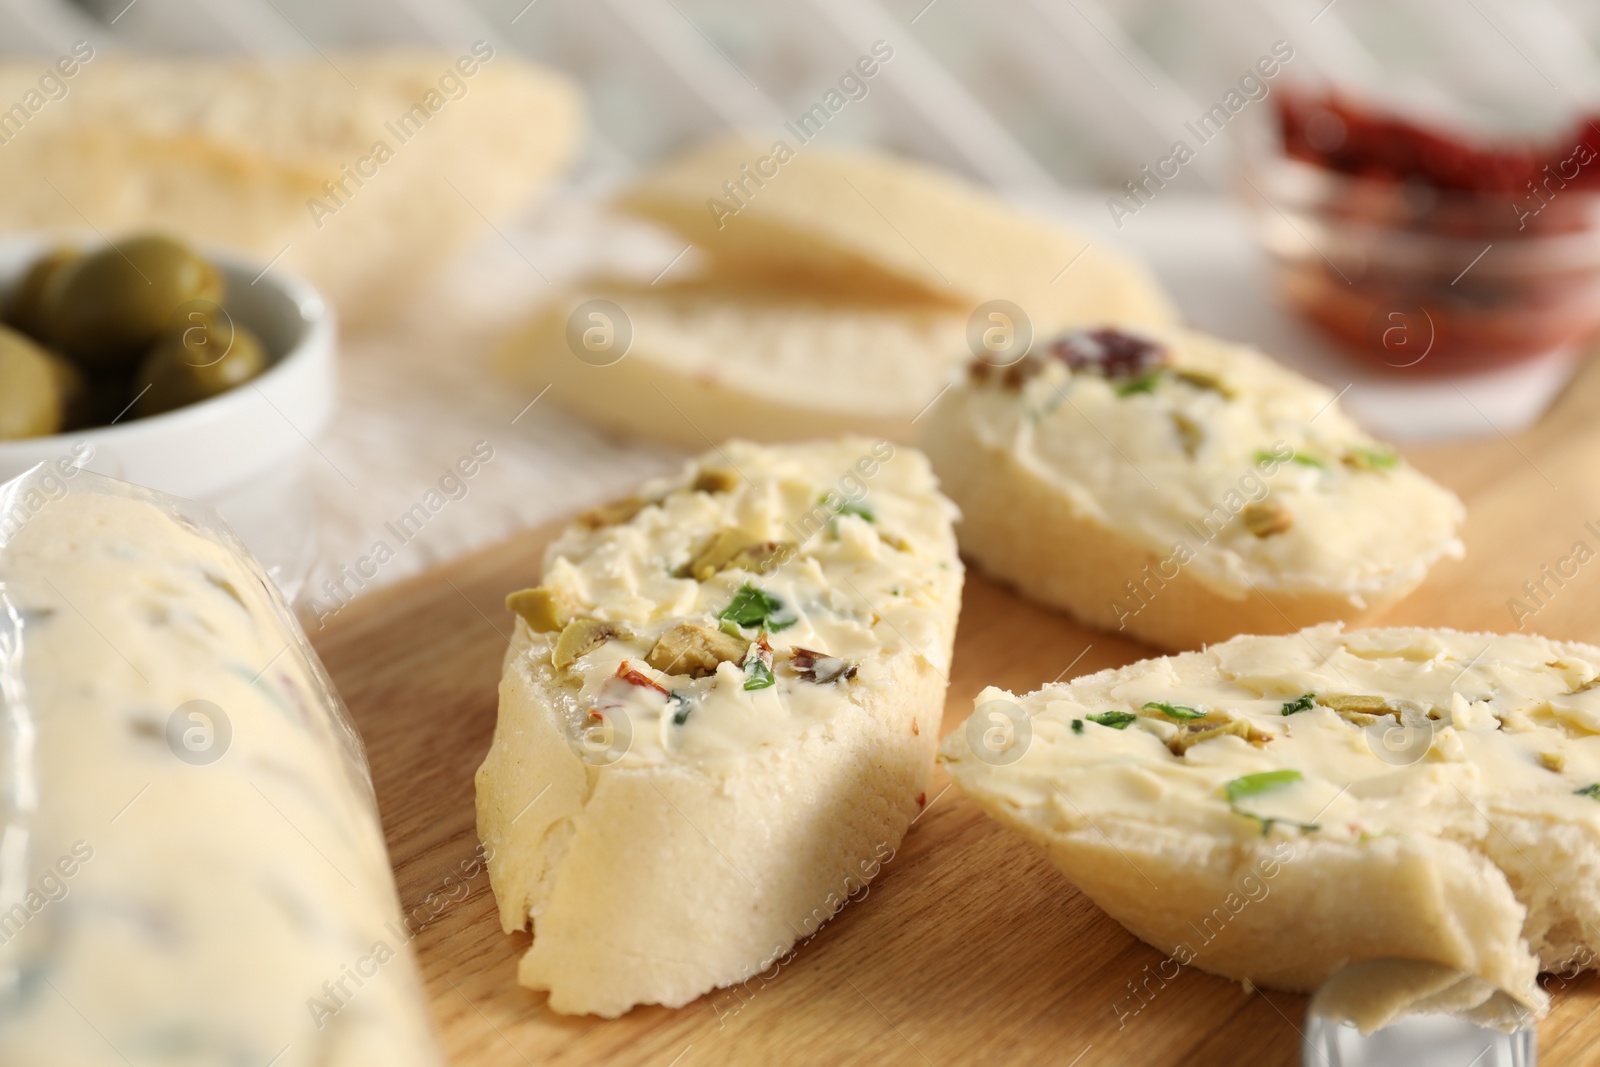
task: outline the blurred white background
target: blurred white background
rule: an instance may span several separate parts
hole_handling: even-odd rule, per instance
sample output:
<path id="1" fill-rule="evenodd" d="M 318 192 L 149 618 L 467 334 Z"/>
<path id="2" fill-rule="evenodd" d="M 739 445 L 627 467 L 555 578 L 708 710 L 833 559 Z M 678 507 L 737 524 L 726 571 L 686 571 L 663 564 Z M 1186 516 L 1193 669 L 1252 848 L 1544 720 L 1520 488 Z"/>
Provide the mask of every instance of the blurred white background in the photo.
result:
<path id="1" fill-rule="evenodd" d="M 131 0 L 0 0 L 0 53 L 52 53 L 85 34 L 109 46 L 149 52 L 311 54 L 371 45 L 461 45 L 483 38 L 566 72 L 586 89 L 594 120 L 589 173 L 632 167 L 727 127 L 777 135 L 783 122 L 810 107 L 874 39 L 895 49 L 892 72 L 829 125 L 829 140 L 875 143 L 931 160 L 1007 189 L 1117 185 L 1169 148 L 1175 136 L 1278 39 L 1293 45 L 1292 77 L 1329 78 L 1438 117 L 1521 130 L 1553 129 L 1600 95 L 1600 5 L 1580 0 L 842 0 Z M 1185 173 L 1196 188 L 1223 189 L 1229 181 L 1227 144 Z"/>
<path id="2" fill-rule="evenodd" d="M 1535 420 L 1571 374 L 1576 352 L 1460 379 L 1399 379 L 1353 362 L 1277 302 L 1265 258 L 1251 239 L 1246 188 L 1236 179 L 1240 136 L 1271 118 L 1271 100 L 1254 102 L 1145 209 L 1116 227 L 1106 198 L 1152 163 L 1279 41 L 1294 55 L 1268 87 L 1324 82 L 1450 128 L 1547 136 L 1600 109 L 1600 4 L 1584 0 L 720 0 L 0 0 L 0 54 L 56 55 L 80 38 L 106 53 L 306 55 L 327 58 L 363 46 L 425 46 L 459 52 L 478 39 L 566 73 L 583 87 L 591 119 L 584 152 L 565 184 L 515 228 L 484 232 L 480 245 L 437 286 L 430 312 L 381 332 L 345 337 L 344 412 L 321 446 L 322 573 L 363 549 L 383 518 L 405 508 L 449 456 L 496 421 L 497 473 L 383 578 L 387 581 L 614 494 L 677 458 L 606 438 L 553 410 L 508 424 L 530 399 L 462 367 L 494 318 L 527 311 L 558 282 L 611 255 L 652 276 L 673 257 L 674 247 L 618 239 L 597 222 L 596 197 L 652 161 L 732 128 L 766 141 L 811 107 L 879 40 L 894 56 L 820 134 L 826 144 L 874 144 L 943 165 L 1076 226 L 1093 240 L 1144 254 L 1194 325 L 1262 348 L 1342 393 L 1345 406 L 1380 434 L 1403 441 L 1512 433 Z"/>

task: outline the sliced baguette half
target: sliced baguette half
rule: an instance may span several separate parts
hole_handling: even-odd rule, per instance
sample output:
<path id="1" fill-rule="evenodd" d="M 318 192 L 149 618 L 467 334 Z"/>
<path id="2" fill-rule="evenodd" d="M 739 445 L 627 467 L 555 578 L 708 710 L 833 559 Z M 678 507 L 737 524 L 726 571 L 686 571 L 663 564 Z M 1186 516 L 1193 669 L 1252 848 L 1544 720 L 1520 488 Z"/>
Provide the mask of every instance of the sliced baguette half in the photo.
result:
<path id="1" fill-rule="evenodd" d="M 902 441 L 915 437 L 914 420 L 965 353 L 963 317 L 927 301 L 884 304 L 822 293 L 798 294 L 741 282 L 706 280 L 668 286 L 595 283 L 551 301 L 503 345 L 502 361 L 536 388 L 551 384 L 551 400 L 610 430 L 697 449 L 732 436 L 769 442 L 805 440 L 822 434 L 861 433 Z M 632 339 L 619 359 L 583 349 L 583 328 L 606 326 L 581 309 L 599 299 L 619 310 Z M 598 313 L 613 319 L 618 313 L 607 308 Z"/>
<path id="2" fill-rule="evenodd" d="M 407 50 L 302 58 L 248 59 L 148 58 L 90 52 L 66 84 L 70 96 L 48 105 L 6 140 L 0 155 L 0 231 L 83 230 L 86 221 L 111 236 L 137 228 L 169 230 L 302 273 L 324 290 L 347 319 L 386 308 L 472 239 L 525 205 L 568 162 L 578 141 L 583 115 L 580 95 L 568 80 L 481 42 L 462 52 Z M 0 63 L 0 100 L 38 97 L 39 60 Z"/>
<path id="3" fill-rule="evenodd" d="M 1431 961 L 1478 976 L 1538 1012 L 1548 1001 L 1535 979 L 1541 970 L 1593 966 L 1600 931 L 1600 648 L 1536 637 L 1418 629 L 1344 630 L 1331 623 L 1291 635 L 1239 637 L 1211 648 L 1101 672 L 1020 697 L 991 687 L 978 696 L 973 721 L 945 739 L 940 757 L 959 786 L 995 818 L 1042 848 L 1079 888 L 1116 920 L 1179 964 L 1273 988 L 1308 992 L 1349 961 L 1386 957 Z"/>
<path id="4" fill-rule="evenodd" d="M 548 992 L 552 1010 L 614 1017 L 641 1003 L 681 1006 L 708 990 L 747 979 L 786 957 L 878 872 L 925 801 L 963 577 L 950 526 L 952 514 L 921 454 L 880 441 L 846 439 L 779 447 L 730 442 L 634 498 L 580 518 L 547 552 L 543 584 L 507 599 L 520 616 L 504 668 L 495 738 L 477 777 L 478 825 L 505 931 L 533 928 L 533 944 L 517 970 L 521 984 Z"/>
<path id="5" fill-rule="evenodd" d="M 1067 611 L 1086 625 L 1122 632 L 1167 650 L 1194 648 L 1241 633 L 1282 633 L 1327 620 L 1354 621 L 1391 604 L 1417 587 L 1435 561 L 1463 553 L 1457 532 L 1465 513 L 1458 499 L 1359 429 L 1338 407 L 1334 394 L 1252 349 L 1190 331 L 1099 329 L 1042 338 L 1026 358 L 1002 368 L 978 359 L 920 423 L 920 441 L 964 517 L 958 531 L 965 555 L 1030 598 Z"/>
<path id="6" fill-rule="evenodd" d="M 1094 321 L 1159 324 L 1177 321 L 1171 303 L 1142 265 L 1050 221 L 1021 212 L 998 197 L 935 168 L 886 154 L 807 145 L 791 152 L 736 139 L 707 143 L 646 174 L 617 198 L 619 208 L 672 229 L 717 259 L 746 271 L 840 288 L 883 300 L 915 295 L 948 303 L 967 314 L 986 301 L 1006 299 L 1022 307 L 1040 328 Z"/>

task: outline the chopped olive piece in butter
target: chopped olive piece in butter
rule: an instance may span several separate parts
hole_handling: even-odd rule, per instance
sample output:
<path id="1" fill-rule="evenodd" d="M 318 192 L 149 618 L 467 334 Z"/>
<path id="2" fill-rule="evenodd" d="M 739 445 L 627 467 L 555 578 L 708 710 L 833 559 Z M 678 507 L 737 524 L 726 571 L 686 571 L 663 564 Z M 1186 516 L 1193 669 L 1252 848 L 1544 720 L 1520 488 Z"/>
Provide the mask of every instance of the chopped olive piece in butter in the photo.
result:
<path id="1" fill-rule="evenodd" d="M 726 528 L 714 534 L 679 572 L 679 577 L 692 577 L 698 581 L 706 581 L 723 570 L 740 569 L 766 574 L 798 554 L 798 546 L 791 542 L 781 541 L 756 541 L 736 529 Z"/>
<path id="2" fill-rule="evenodd" d="M 698 472 L 691 488 L 695 491 L 715 494 L 728 492 L 736 488 L 740 482 L 740 476 L 734 469 L 723 467 L 706 467 Z"/>
<path id="3" fill-rule="evenodd" d="M 730 562 L 740 552 L 756 542 L 737 528 L 726 527 L 711 535 L 679 573 L 679 577 L 691 577 L 699 581 L 708 580 Z"/>
<path id="4" fill-rule="evenodd" d="M 577 522 L 588 529 L 599 529 L 628 522 L 652 502 L 630 497 L 619 501 L 602 505 L 579 514 Z"/>
<path id="5" fill-rule="evenodd" d="M 557 669 L 565 670 L 578 659 L 612 639 L 631 637 L 624 629 L 613 623 L 590 618 L 572 620 L 563 628 L 552 652 L 552 663 Z"/>
<path id="6" fill-rule="evenodd" d="M 1230 719 L 1222 716 L 1208 716 L 1205 718 L 1186 723 L 1183 728 L 1168 741 L 1168 749 L 1176 755 L 1181 756 L 1196 745 L 1222 737 L 1236 736 L 1258 747 L 1271 740 L 1271 735 L 1257 729 L 1245 718 Z"/>
<path id="7" fill-rule="evenodd" d="M 571 620 L 574 613 L 572 606 L 559 594 L 542 586 L 517 591 L 507 595 L 505 602 L 506 608 L 521 616 L 536 633 L 561 631 Z"/>
<path id="8" fill-rule="evenodd" d="M 661 635 L 645 659 L 652 668 L 667 674 L 703 677 L 714 672 L 721 662 L 738 662 L 743 659 L 748 648 L 748 642 L 720 631 L 686 622 L 671 628 Z"/>
<path id="9" fill-rule="evenodd" d="M 1286 532 L 1293 527 L 1293 516 L 1287 509 L 1277 504 L 1268 502 L 1257 502 L 1246 505 L 1240 514 L 1244 524 L 1249 531 L 1259 539 Z"/>
<path id="10" fill-rule="evenodd" d="M 1205 439 L 1205 432 L 1199 422 L 1179 410 L 1171 413 L 1174 430 L 1186 455 L 1194 458 Z"/>
<path id="11" fill-rule="evenodd" d="M 1400 710 L 1383 697 L 1369 695 L 1330 694 L 1320 698 L 1320 703 L 1332 709 L 1343 718 L 1359 726 L 1370 725 L 1382 717 L 1400 718 Z"/>

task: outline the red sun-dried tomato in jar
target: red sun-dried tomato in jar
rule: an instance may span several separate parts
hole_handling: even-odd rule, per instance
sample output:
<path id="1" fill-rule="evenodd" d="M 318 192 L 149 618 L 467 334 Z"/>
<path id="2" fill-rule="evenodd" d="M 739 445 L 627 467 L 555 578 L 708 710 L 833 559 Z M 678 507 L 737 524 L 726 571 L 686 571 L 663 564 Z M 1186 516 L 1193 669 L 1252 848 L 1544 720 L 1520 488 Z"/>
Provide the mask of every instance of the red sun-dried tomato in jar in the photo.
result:
<path id="1" fill-rule="evenodd" d="M 1255 231 L 1276 262 L 1280 282 L 1294 308 L 1375 364 L 1417 373 L 1477 370 L 1527 359 L 1577 344 L 1600 331 L 1600 118 L 1575 120 L 1566 134 L 1536 142 L 1490 141 L 1390 113 L 1332 91 L 1282 90 L 1276 94 L 1277 138 L 1247 160 L 1245 196 L 1253 203 Z"/>

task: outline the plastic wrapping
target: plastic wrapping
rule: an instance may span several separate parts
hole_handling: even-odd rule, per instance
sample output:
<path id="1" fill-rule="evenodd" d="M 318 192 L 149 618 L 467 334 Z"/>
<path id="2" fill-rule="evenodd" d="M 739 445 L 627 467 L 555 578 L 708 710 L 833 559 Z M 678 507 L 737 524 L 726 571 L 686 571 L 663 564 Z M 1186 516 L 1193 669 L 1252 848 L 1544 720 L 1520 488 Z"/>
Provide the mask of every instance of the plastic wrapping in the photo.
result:
<path id="1" fill-rule="evenodd" d="M 214 511 L 83 471 L 64 461 L 41 465 L 0 488 L 0 1065 L 408 1066 L 440 1064 L 397 898 L 361 743 L 323 669 L 278 591 Z"/>

